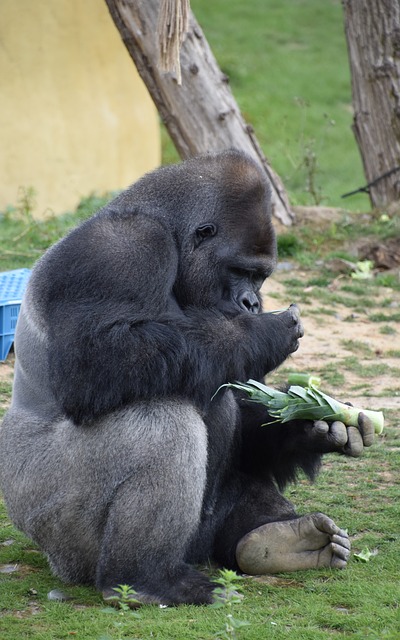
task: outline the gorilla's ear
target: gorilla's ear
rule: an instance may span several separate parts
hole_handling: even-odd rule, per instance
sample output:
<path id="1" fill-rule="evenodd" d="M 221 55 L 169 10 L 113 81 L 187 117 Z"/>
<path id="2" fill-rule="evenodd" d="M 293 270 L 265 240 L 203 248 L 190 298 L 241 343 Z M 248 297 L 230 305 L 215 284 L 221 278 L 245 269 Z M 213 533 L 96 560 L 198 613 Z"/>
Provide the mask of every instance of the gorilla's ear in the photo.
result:
<path id="1" fill-rule="evenodd" d="M 201 225 L 196 229 L 195 233 L 195 237 L 194 244 L 196 248 L 205 240 L 214 236 L 217 234 L 217 227 L 214 223 L 210 222 Z"/>

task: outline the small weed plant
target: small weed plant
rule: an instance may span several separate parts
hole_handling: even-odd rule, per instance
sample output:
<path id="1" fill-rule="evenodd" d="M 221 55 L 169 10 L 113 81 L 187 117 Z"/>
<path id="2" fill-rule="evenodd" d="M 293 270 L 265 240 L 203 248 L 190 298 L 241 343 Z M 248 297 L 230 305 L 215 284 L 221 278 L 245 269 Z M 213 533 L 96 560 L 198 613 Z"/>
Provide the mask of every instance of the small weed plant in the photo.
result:
<path id="1" fill-rule="evenodd" d="M 123 635 L 126 638 L 125 633 L 130 618 L 140 619 L 141 615 L 132 609 L 136 604 L 139 605 L 139 601 L 135 599 L 136 591 L 130 586 L 125 584 L 121 584 L 114 588 L 115 596 L 108 597 L 108 601 L 113 601 L 114 606 L 103 608 L 103 613 L 115 614 L 117 611 L 117 615 L 121 617 L 112 623 L 113 628 L 119 632 L 121 640 Z M 112 640 L 112 636 L 103 633 L 97 640 Z"/>
<path id="2" fill-rule="evenodd" d="M 240 586 L 236 583 L 243 578 L 231 570 L 223 569 L 219 571 L 219 577 L 213 580 L 221 586 L 215 588 L 214 593 L 216 597 L 215 601 L 212 607 L 219 609 L 224 609 L 226 613 L 224 625 L 223 629 L 215 634 L 214 637 L 223 638 L 227 640 L 239 638 L 238 633 L 241 628 L 248 626 L 250 623 L 239 619 L 233 616 L 233 609 L 234 605 L 240 604 L 242 600 L 240 593 Z"/>
<path id="3" fill-rule="evenodd" d="M 116 594 L 115 596 L 111 596 L 108 600 L 112 600 L 122 616 L 127 614 L 132 615 L 135 617 L 140 618 L 140 614 L 131 609 L 137 605 L 138 606 L 140 605 L 139 601 L 135 598 L 137 592 L 130 586 L 125 584 L 121 584 L 117 586 L 119 587 L 114 587 L 113 590 Z M 107 611 L 113 611 L 116 609 L 109 607 Z"/>
<path id="4" fill-rule="evenodd" d="M 135 598 L 136 592 L 133 588 L 126 584 L 122 584 L 112 589 L 117 593 L 116 597 L 119 609 L 124 613 L 131 612 L 131 607 L 132 603 L 138 602 Z"/>
<path id="5" fill-rule="evenodd" d="M 33 212 L 36 206 L 36 190 L 32 187 L 20 187 L 18 193 L 18 201 L 16 210 L 22 219 L 32 224 L 34 220 L 33 216 Z"/>

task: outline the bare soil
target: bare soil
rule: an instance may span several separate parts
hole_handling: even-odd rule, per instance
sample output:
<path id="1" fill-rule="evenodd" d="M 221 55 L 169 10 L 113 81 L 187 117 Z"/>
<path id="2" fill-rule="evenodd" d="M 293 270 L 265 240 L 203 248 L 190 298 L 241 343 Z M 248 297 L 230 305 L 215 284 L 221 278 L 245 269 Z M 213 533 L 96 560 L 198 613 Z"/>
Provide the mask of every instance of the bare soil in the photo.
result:
<path id="1" fill-rule="evenodd" d="M 282 309 L 293 301 L 299 304 L 305 333 L 300 342 L 299 350 L 291 356 L 284 366 L 294 370 L 319 374 L 324 378 L 323 369 L 337 363 L 337 371 L 344 374 L 345 382 L 335 389 L 335 395 L 338 399 L 351 402 L 356 406 L 374 409 L 400 409 L 400 323 L 370 321 L 368 309 L 364 312 L 354 311 L 346 305 L 335 303 L 332 315 L 319 314 L 318 310 L 323 306 L 320 300 L 309 297 L 306 305 L 300 301 L 288 299 L 286 288 L 283 281 L 292 276 L 299 280 L 309 281 L 312 274 L 295 270 L 292 274 L 278 272 L 265 282 L 262 290 L 265 311 L 277 309 L 277 298 L 282 301 Z M 383 299 L 392 298 L 392 308 L 384 311 L 400 312 L 400 293 L 386 288 L 378 292 L 375 302 L 379 308 L 379 298 Z M 396 332 L 392 334 L 381 333 L 380 328 L 387 323 Z M 346 360 L 355 356 L 360 366 L 346 366 Z M 305 287 L 305 291 L 312 293 L 312 287 Z M 376 376 L 373 373 L 374 366 L 377 370 Z M 372 312 L 380 311 L 375 307 Z"/>

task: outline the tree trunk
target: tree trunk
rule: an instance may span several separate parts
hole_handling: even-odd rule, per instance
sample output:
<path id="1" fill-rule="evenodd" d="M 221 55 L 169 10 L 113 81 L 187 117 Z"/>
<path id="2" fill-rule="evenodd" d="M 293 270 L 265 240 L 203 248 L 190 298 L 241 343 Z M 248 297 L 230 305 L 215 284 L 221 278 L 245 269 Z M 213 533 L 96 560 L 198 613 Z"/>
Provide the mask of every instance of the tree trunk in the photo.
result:
<path id="1" fill-rule="evenodd" d="M 251 126 L 246 124 L 228 85 L 228 78 L 222 73 L 198 24 L 191 13 L 189 29 L 181 49 L 182 85 L 178 84 L 173 74 L 161 72 L 158 64 L 159 56 L 157 37 L 157 27 L 159 0 L 106 0 L 110 13 L 126 47 L 140 74 L 181 157 L 185 159 L 197 154 L 220 151 L 227 148 L 236 147 L 246 152 L 258 161 L 265 170 L 272 188 L 273 215 L 283 224 L 290 225 L 294 219 L 283 184 L 265 158 Z"/>
<path id="2" fill-rule="evenodd" d="M 392 201 L 400 200 L 400 0 L 343 0 L 345 27 L 351 70 L 354 114 L 353 129 L 362 157 L 365 175 L 368 183 L 377 182 L 369 187 L 371 204 L 376 207 L 384 207 Z M 388 172 L 388 176 L 376 180 Z"/>

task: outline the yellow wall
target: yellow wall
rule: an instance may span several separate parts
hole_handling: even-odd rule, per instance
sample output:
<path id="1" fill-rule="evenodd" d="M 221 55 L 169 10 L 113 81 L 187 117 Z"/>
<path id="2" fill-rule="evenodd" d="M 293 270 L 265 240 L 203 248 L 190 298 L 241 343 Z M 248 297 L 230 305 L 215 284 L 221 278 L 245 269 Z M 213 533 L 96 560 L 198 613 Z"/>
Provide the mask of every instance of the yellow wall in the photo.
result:
<path id="1" fill-rule="evenodd" d="M 144 173 L 160 163 L 160 143 L 157 113 L 144 85 L 140 79 L 109 14 L 104 0 L 0 0 L 0 210 L 17 201 L 19 187 L 32 187 L 37 191 L 35 215 L 40 216 L 50 209 L 58 213 L 74 208 L 79 200 L 93 191 L 100 192 L 126 187 Z"/>

